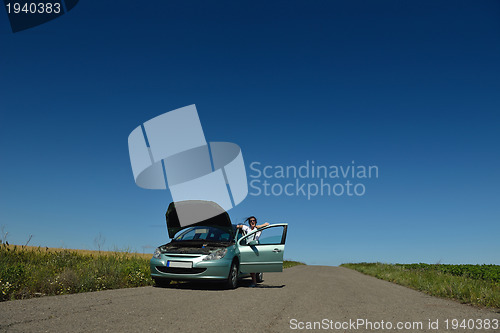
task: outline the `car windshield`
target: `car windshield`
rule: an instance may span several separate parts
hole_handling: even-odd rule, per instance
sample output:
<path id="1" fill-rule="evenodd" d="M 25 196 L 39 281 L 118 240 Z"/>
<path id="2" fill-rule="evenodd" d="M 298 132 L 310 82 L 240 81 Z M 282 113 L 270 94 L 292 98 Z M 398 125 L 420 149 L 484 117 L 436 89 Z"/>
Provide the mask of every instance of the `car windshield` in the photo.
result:
<path id="1" fill-rule="evenodd" d="M 175 241 L 184 241 L 199 240 L 219 242 L 225 242 L 230 241 L 230 234 L 226 231 L 215 227 L 209 226 L 195 226 L 197 227 L 192 227 L 186 230 L 183 230 L 176 234 L 174 238 Z"/>

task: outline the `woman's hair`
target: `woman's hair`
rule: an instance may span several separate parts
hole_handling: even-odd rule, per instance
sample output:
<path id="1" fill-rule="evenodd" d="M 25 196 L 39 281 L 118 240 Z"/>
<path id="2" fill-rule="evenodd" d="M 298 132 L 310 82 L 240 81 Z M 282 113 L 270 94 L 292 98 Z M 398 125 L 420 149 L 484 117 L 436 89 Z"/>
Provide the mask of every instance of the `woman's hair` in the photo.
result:
<path id="1" fill-rule="evenodd" d="M 254 217 L 256 216 L 249 216 L 251 217 L 247 217 L 245 220 L 245 222 L 248 222 L 248 224 L 250 219 L 255 219 L 257 222 L 257 218 Z"/>

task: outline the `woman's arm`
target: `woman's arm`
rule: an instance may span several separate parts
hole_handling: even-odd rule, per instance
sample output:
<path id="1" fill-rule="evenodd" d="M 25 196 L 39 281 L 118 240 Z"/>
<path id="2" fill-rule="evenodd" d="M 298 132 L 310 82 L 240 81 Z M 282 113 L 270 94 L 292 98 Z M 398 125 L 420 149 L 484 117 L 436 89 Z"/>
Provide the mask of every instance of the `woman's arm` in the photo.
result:
<path id="1" fill-rule="evenodd" d="M 265 223 L 261 225 L 256 225 L 256 228 L 261 228 L 267 226 L 271 225 L 270 224 L 266 222 L 267 223 Z"/>

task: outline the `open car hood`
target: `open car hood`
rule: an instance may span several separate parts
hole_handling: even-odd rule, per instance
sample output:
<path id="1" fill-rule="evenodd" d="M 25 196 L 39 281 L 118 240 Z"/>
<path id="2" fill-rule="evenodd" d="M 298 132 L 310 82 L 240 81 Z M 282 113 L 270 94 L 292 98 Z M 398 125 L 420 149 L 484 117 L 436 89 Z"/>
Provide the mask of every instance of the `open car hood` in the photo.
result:
<path id="1" fill-rule="evenodd" d="M 186 200 L 188 201 L 171 202 L 166 213 L 166 221 L 168 233 L 170 238 L 173 239 L 176 233 L 183 229 L 195 226 L 214 226 L 225 230 L 233 236 L 233 229 L 231 221 L 227 212 L 216 203 L 211 201 L 193 200 Z M 177 210 L 182 211 L 182 216 L 186 214 L 196 216 L 195 220 L 200 222 L 192 223 L 186 225 L 184 219 L 181 224 Z M 209 216 L 209 218 L 200 218 L 200 216 Z"/>

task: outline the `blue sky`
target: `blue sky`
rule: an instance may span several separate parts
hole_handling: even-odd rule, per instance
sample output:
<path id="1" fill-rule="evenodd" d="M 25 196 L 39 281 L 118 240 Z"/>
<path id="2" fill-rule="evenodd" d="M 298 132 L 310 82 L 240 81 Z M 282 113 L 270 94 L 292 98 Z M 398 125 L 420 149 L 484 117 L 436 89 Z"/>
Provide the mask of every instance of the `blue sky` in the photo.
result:
<path id="1" fill-rule="evenodd" d="M 32 29 L 12 34 L 5 13 L 0 12 L 0 202 L 0 221 L 11 243 L 24 244 L 32 234 L 30 245 L 92 249 L 100 232 L 106 240 L 103 248 L 150 252 L 168 240 L 163 215 L 171 199 L 169 191 L 144 190 L 135 185 L 128 156 L 127 137 L 136 126 L 164 112 L 195 103 L 208 141 L 232 141 L 241 147 L 248 174 L 250 163 L 257 161 L 265 165 L 302 165 L 308 160 L 320 165 L 377 165 L 380 177 L 364 181 L 367 193 L 358 197 L 249 196 L 229 213 L 235 223 L 252 214 L 262 222 L 286 222 L 290 224 L 285 257 L 313 264 L 337 265 L 343 262 L 377 261 L 384 262 L 500 263 L 500 178 L 498 172 L 500 164 L 500 3 L 496 1 L 467 2 L 335 1 L 256 1 L 238 2 L 174 1 L 122 2 L 118 5 L 85 0 L 64 16 Z"/>

